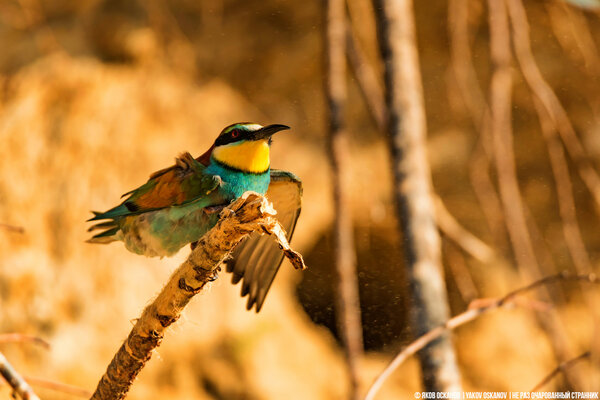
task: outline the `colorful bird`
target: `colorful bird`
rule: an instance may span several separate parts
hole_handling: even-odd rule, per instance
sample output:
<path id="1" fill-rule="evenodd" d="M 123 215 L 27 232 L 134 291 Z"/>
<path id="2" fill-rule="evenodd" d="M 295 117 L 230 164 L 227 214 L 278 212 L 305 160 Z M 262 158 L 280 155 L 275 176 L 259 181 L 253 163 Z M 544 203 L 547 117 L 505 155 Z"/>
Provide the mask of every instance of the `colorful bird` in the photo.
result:
<path id="1" fill-rule="evenodd" d="M 175 165 L 153 173 L 145 184 L 123 195 L 128 197 L 121 204 L 103 213 L 94 212 L 95 216 L 88 221 L 109 220 L 93 225 L 88 231 L 104 229 L 90 239 L 89 243 L 109 243 L 115 241 L 123 241 L 127 249 L 138 254 L 148 256 L 171 256 L 188 244 L 192 245 L 217 223 L 220 209 L 247 191 L 254 191 L 264 195 L 273 202 L 279 220 L 291 239 L 301 208 L 302 183 L 293 173 L 270 168 L 270 147 L 272 134 L 290 128 L 279 124 L 264 126 L 252 123 L 237 123 L 226 127 L 203 155 L 197 158 L 186 152 L 176 158 Z M 259 312 L 283 258 L 283 254 L 274 240 L 255 232 L 236 247 L 227 263 L 227 271 L 233 273 L 232 283 L 236 284 L 243 278 L 241 296 L 249 295 L 247 306 L 249 311 L 254 305 Z"/>

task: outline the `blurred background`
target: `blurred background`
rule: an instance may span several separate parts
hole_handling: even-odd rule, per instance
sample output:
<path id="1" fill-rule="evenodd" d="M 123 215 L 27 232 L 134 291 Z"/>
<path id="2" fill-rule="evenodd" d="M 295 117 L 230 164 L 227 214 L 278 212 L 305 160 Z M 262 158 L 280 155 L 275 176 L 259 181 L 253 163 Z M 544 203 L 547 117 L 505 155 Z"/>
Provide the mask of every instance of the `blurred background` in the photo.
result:
<path id="1" fill-rule="evenodd" d="M 225 273 L 191 303 L 132 387 L 129 398 L 230 399 L 345 399 L 349 388 L 335 317 L 336 272 L 333 265 L 331 173 L 327 153 L 327 111 L 324 92 L 324 3 L 319 1 L 248 0 L 238 1 L 0 0 L 0 333 L 21 333 L 42 337 L 52 345 L 49 350 L 27 343 L 0 343 L 0 350 L 25 377 L 50 379 L 93 390 L 141 311 L 190 251 L 186 248 L 172 259 L 149 259 L 131 254 L 120 243 L 104 246 L 85 244 L 90 210 L 104 210 L 116 204 L 120 195 L 145 182 L 150 173 L 169 165 L 182 150 L 201 155 L 224 126 L 239 121 L 288 124 L 293 131 L 276 136 L 272 149 L 272 167 L 293 171 L 304 181 L 303 209 L 292 245 L 304 254 L 309 270 L 297 273 L 285 262 L 259 315 L 245 311 L 245 301 Z M 415 16 L 428 128 L 428 155 L 436 191 L 452 218 L 482 241 L 486 257 L 475 256 L 443 235 L 444 272 L 452 316 L 463 311 L 473 299 L 500 296 L 531 281 L 532 276 L 517 269 L 498 196 L 497 177 L 480 121 L 488 96 L 491 71 L 487 4 L 483 0 L 415 1 Z M 352 69 L 348 79 L 347 129 L 350 140 L 351 205 L 354 228 L 365 351 L 360 380 L 365 387 L 412 338 L 408 318 L 410 304 L 393 200 L 388 140 L 376 123 Z M 524 306 L 494 312 L 456 330 L 453 337 L 465 390 L 528 391 L 559 363 L 555 342 L 534 313 L 552 314 L 567 355 L 575 356 L 594 347 L 599 334 L 592 315 L 595 297 L 584 295 L 593 287 L 555 284 L 549 300 L 532 295 Z M 598 206 L 578 171 L 583 161 L 567 153 L 564 181 L 572 186 L 573 203 L 561 203 L 551 151 L 536 112 L 536 102 L 518 64 L 514 61 L 513 129 L 516 169 L 527 221 L 541 276 L 575 268 L 573 259 L 589 259 L 587 272 L 599 270 Z M 526 0 L 532 50 L 542 74 L 562 104 L 593 172 L 600 158 L 600 17 L 595 1 L 567 3 L 557 0 Z M 348 12 L 362 64 L 370 69 L 380 89 L 382 82 L 373 8 L 368 0 L 348 0 Z M 412 358 L 385 384 L 378 398 L 407 398 L 420 388 L 419 364 Z M 572 367 L 582 390 L 599 388 L 598 368 L 587 359 Z M 69 399 L 77 397 L 36 384 L 34 388 L 43 399 Z M 547 391 L 572 388 L 573 383 L 559 376 L 544 387 Z M 9 398 L 9 387 L 1 385 L 0 397 Z"/>

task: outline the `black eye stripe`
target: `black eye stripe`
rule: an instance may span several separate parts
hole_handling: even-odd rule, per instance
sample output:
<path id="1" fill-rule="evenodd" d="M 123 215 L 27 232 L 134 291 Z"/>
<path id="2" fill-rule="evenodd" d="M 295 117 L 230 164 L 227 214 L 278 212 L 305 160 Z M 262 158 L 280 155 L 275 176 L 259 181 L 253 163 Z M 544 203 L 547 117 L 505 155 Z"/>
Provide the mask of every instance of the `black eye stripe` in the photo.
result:
<path id="1" fill-rule="evenodd" d="M 243 137 L 244 132 L 242 130 L 238 129 L 234 129 L 229 132 L 222 134 L 216 139 L 215 144 L 216 145 L 222 145 L 227 144 L 238 141 L 242 137 Z"/>

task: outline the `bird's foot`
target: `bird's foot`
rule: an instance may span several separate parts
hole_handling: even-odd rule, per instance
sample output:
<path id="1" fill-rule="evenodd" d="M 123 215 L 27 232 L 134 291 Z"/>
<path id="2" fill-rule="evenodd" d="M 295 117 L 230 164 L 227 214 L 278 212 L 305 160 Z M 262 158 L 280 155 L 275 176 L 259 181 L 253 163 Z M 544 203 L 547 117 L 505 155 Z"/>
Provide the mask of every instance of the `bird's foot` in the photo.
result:
<path id="1" fill-rule="evenodd" d="M 221 212 L 226 206 L 227 205 L 218 205 L 214 206 L 208 206 L 204 208 L 203 207 L 203 212 L 208 215 L 209 215 Z"/>
<path id="2" fill-rule="evenodd" d="M 218 275 L 222 268 L 218 267 L 213 271 L 213 275 L 209 277 L 208 282 L 213 282 L 218 279 Z"/>

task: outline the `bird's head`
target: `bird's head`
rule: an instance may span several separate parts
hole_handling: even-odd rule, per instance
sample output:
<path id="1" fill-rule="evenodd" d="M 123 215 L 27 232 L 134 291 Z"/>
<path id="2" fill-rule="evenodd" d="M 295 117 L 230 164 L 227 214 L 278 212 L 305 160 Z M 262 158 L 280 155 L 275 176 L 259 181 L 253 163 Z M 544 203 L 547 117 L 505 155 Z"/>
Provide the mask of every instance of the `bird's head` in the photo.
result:
<path id="1" fill-rule="evenodd" d="M 250 123 L 236 123 L 225 128 L 216 139 L 213 147 L 211 158 L 217 162 L 231 168 L 245 172 L 252 173 L 261 173 L 267 171 L 270 165 L 270 158 L 269 154 L 271 139 L 273 134 L 282 130 L 291 129 L 287 126 L 278 124 L 269 125 L 264 127 L 258 124 Z"/>

